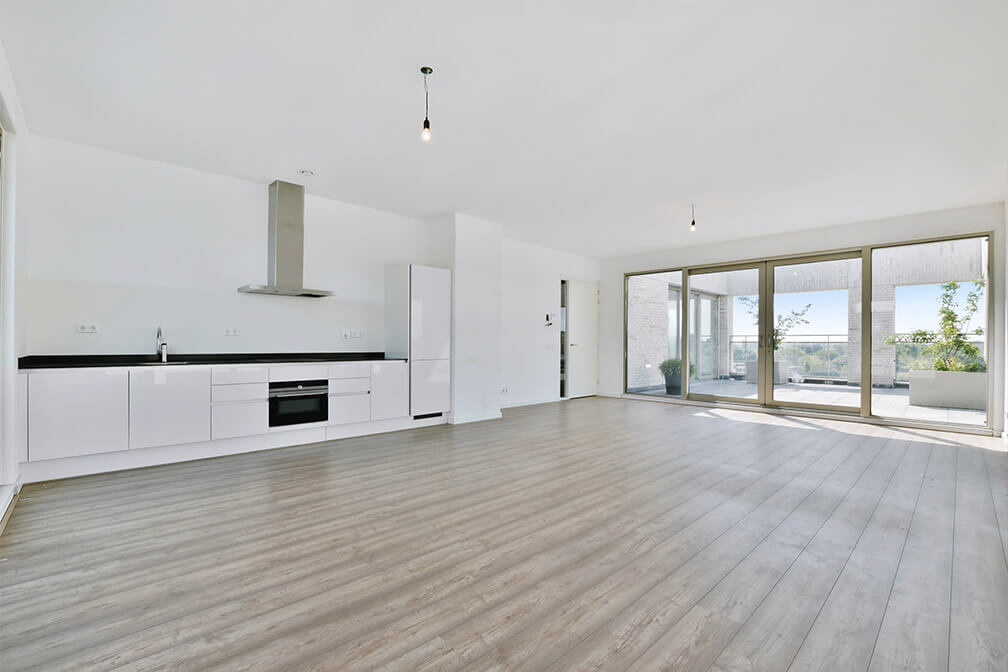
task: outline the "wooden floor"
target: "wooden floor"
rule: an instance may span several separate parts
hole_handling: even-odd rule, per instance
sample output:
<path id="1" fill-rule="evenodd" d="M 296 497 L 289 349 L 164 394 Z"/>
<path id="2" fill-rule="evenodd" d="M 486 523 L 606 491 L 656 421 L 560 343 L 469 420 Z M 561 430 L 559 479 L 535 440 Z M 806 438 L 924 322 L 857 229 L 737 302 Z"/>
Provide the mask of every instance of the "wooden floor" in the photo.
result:
<path id="1" fill-rule="evenodd" d="M 691 670 L 872 670 L 1008 670 L 1008 455 L 997 439 L 616 399 L 586 399 L 507 411 L 502 421 L 441 427 L 27 486 L 0 545 L 0 670 L 17 670 Z"/>

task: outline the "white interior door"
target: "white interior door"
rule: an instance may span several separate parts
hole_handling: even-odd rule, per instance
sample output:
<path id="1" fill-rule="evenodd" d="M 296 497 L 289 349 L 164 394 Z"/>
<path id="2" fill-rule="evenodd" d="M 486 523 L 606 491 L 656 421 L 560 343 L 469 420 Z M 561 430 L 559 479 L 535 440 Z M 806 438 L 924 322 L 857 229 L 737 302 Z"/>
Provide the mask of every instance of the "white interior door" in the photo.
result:
<path id="1" fill-rule="evenodd" d="M 597 390 L 598 340 L 598 284 L 579 281 L 569 281 L 567 307 L 568 357 L 567 376 L 569 397 L 594 396 Z"/>

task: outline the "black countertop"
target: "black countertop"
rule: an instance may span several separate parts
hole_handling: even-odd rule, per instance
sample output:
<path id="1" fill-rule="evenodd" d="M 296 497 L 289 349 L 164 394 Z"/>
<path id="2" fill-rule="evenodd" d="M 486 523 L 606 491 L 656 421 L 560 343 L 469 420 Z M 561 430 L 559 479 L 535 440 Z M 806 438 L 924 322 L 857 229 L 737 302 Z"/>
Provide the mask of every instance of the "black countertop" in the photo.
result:
<path id="1" fill-rule="evenodd" d="M 404 361 L 404 358 L 389 358 L 380 352 L 335 352 L 333 353 L 228 353 L 206 354 L 169 354 L 167 365 L 247 364 L 292 363 L 317 363 L 355 361 Z M 102 355 L 32 355 L 19 357 L 19 369 L 62 368 L 133 366 L 164 366 L 157 354 L 142 355 L 138 354 L 104 354 Z"/>

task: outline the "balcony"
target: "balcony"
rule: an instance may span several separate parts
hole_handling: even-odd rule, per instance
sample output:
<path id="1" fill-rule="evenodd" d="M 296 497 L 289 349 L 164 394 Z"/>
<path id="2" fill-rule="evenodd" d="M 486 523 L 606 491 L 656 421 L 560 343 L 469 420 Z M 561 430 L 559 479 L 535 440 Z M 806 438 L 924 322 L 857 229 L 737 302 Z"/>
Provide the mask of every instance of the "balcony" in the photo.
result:
<path id="1" fill-rule="evenodd" d="M 813 404 L 859 409 L 861 391 L 859 380 L 848 380 L 848 366 L 852 355 L 859 357 L 860 353 L 851 353 L 847 334 L 790 335 L 775 353 L 777 376 L 774 386 L 774 401 L 790 404 Z M 924 368 L 921 351 L 926 344 L 898 343 L 891 347 L 893 360 L 880 363 L 896 371 L 891 385 L 875 384 L 872 390 L 872 411 L 874 415 L 902 419 L 982 425 L 987 421 L 984 410 L 910 404 L 908 372 L 916 368 Z M 755 375 L 757 357 L 758 337 L 752 334 L 730 336 L 730 376 L 722 378 L 708 377 L 692 378 L 689 384 L 691 393 L 756 401 L 758 393 Z M 651 388 L 629 391 L 639 394 L 666 396 L 664 389 Z M 984 336 L 970 335 L 969 340 L 985 351 Z"/>

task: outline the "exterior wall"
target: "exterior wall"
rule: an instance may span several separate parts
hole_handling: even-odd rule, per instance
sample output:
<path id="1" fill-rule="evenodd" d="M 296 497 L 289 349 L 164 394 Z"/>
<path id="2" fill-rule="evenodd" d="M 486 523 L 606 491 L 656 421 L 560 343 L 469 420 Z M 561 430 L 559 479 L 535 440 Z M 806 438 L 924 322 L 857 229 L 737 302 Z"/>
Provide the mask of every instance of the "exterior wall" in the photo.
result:
<path id="1" fill-rule="evenodd" d="M 627 352 L 627 389 L 640 390 L 659 387 L 664 384 L 658 365 L 669 357 L 668 350 L 669 337 L 668 314 L 670 274 L 663 274 L 633 276 L 628 279 Z"/>

